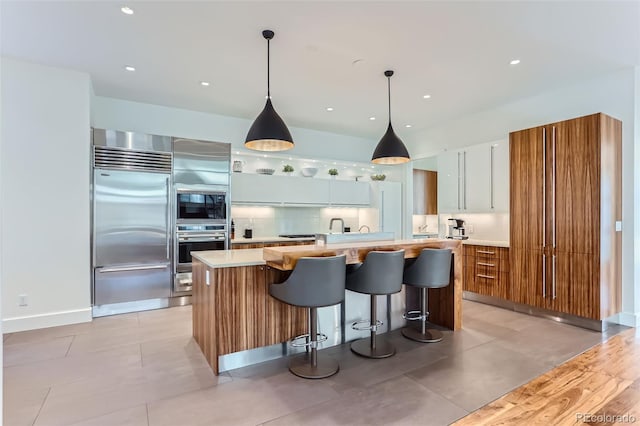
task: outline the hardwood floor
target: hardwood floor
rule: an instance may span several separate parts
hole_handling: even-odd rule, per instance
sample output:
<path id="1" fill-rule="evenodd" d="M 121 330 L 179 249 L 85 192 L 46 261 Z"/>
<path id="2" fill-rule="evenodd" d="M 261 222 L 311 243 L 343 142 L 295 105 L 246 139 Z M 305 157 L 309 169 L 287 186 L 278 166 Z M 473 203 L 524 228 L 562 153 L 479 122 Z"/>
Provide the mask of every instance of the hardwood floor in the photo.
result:
<path id="1" fill-rule="evenodd" d="M 633 423 L 640 420 L 640 331 L 632 329 L 623 332 L 600 344 L 474 412 L 455 423 L 456 426 L 469 425 L 551 424 L 556 425 L 583 423 L 595 425 Z"/>

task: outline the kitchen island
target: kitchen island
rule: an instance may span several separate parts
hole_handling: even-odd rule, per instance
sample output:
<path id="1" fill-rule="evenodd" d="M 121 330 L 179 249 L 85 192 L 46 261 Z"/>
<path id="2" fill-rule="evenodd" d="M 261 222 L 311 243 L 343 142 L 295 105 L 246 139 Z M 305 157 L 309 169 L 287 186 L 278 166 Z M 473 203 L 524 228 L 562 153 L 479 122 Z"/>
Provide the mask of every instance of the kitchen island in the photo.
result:
<path id="1" fill-rule="evenodd" d="M 294 267 L 298 258 L 305 256 L 326 256 L 346 254 L 348 264 L 362 262 L 369 251 L 405 249 L 405 258 L 416 258 L 422 248 L 451 248 L 454 255 L 450 286 L 440 289 L 429 289 L 430 321 L 457 331 L 462 325 L 462 254 L 460 241 L 429 239 L 361 242 L 321 245 L 314 244 L 257 249 L 193 252 L 193 336 L 216 375 L 220 372 L 220 356 L 281 343 L 295 336 L 307 332 L 307 309 L 287 305 L 269 296 L 268 289 L 270 284 L 284 281 Z M 415 310 L 414 302 L 407 291 L 406 308 Z M 333 324 L 327 330 L 341 330 Z M 401 324 L 396 320 L 394 325 L 397 329 Z M 334 339 L 329 345 L 342 342 Z M 331 312 L 329 317 L 341 316 Z M 405 302 L 399 308 L 404 312 Z"/>

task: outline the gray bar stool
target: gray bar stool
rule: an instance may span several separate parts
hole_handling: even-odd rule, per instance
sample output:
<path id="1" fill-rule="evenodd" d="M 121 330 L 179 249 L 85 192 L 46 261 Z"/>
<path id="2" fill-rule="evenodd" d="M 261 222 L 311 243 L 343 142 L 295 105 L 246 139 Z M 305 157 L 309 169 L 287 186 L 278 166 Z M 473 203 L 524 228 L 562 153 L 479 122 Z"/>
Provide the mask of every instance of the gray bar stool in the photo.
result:
<path id="1" fill-rule="evenodd" d="M 317 354 L 317 344 L 327 339 L 327 335 L 321 335 L 321 340 L 318 340 L 317 325 L 317 308 L 339 304 L 344 300 L 345 290 L 346 255 L 326 257 L 303 257 L 298 260 L 294 269 L 286 281 L 279 284 L 270 284 L 269 291 L 271 296 L 285 303 L 295 306 L 309 308 L 310 334 L 295 337 L 292 341 L 292 346 L 301 347 L 305 346 L 311 349 L 310 354 L 305 353 L 292 358 L 289 363 L 289 370 L 294 374 L 300 377 L 312 379 L 326 378 L 338 372 L 339 366 L 336 360 L 325 355 Z M 307 343 L 295 344 L 295 340 L 306 338 Z"/>
<path id="2" fill-rule="evenodd" d="M 428 288 L 440 288 L 449 286 L 452 256 L 450 249 L 432 249 L 424 248 L 414 262 L 408 263 L 404 270 L 403 282 L 405 284 L 420 288 L 420 311 L 412 311 L 405 313 L 405 318 L 410 321 L 421 320 L 421 326 L 420 330 L 410 327 L 404 327 L 401 332 L 405 337 L 419 342 L 430 343 L 441 341 L 443 336 L 439 330 L 427 328 L 427 320 L 429 315 L 428 308 Z"/>
<path id="3" fill-rule="evenodd" d="M 371 330 L 370 338 L 361 339 L 351 343 L 351 350 L 357 354 L 370 358 L 386 358 L 395 354 L 395 347 L 385 340 L 377 339 L 376 331 L 383 323 L 377 319 L 376 299 L 378 295 L 388 295 L 401 291 L 404 265 L 404 250 L 397 251 L 372 251 L 367 254 L 364 262 L 347 269 L 346 288 L 351 291 L 370 295 L 371 299 L 370 304 L 370 320 L 356 321 L 351 327 L 356 330 Z"/>

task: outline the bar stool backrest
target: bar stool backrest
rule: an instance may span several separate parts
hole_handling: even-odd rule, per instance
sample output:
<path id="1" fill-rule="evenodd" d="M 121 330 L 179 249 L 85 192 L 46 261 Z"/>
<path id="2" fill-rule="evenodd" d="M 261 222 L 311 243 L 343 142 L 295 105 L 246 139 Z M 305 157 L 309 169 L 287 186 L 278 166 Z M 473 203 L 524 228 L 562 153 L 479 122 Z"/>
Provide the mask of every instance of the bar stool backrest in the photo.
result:
<path id="1" fill-rule="evenodd" d="M 403 283 L 418 287 L 435 288 L 445 287 L 449 285 L 452 257 L 451 249 L 434 249 L 424 248 L 418 257 L 404 269 Z"/>
<path id="2" fill-rule="evenodd" d="M 373 251 L 369 252 L 361 266 L 352 273 L 348 274 L 347 279 L 347 289 L 353 291 L 366 294 L 374 294 L 379 295 L 396 293 L 400 291 L 402 287 L 402 283 L 404 264 L 404 250 L 399 250 L 395 251 Z"/>
<path id="3" fill-rule="evenodd" d="M 271 285 L 269 290 L 271 295 L 282 301 L 291 305 L 303 307 L 321 307 L 334 305 L 344 301 L 345 292 L 346 255 L 325 257 L 301 257 L 297 262 L 292 273 L 287 280 L 280 284 Z"/>

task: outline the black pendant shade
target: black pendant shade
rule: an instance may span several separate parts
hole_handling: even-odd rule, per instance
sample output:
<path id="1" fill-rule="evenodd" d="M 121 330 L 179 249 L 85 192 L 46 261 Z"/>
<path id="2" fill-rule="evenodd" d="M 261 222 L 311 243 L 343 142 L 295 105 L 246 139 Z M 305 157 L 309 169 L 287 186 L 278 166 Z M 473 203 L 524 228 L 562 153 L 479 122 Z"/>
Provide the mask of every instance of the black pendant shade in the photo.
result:
<path id="1" fill-rule="evenodd" d="M 265 107 L 255 120 L 248 132 L 245 142 L 245 146 L 250 149 L 262 151 L 281 151 L 293 148 L 294 144 L 292 137 L 285 123 L 275 110 L 272 104 L 270 94 L 270 58 L 269 41 L 274 37 L 274 32 L 270 30 L 266 30 L 262 32 L 263 36 L 267 41 L 267 52 L 268 56 L 267 65 L 267 99 Z"/>
<path id="2" fill-rule="evenodd" d="M 389 70 L 384 73 L 388 80 L 389 119 L 389 122 L 387 130 L 375 148 L 371 162 L 377 164 L 400 164 L 410 161 L 410 157 L 407 148 L 394 131 L 391 123 L 390 100 L 390 78 L 394 72 Z"/>
<path id="3" fill-rule="evenodd" d="M 263 151 L 279 151 L 291 149 L 294 145 L 291 134 L 284 122 L 274 109 L 270 99 L 267 99 L 265 107 L 255 120 L 248 132 L 245 143 L 246 148 Z"/>
<path id="4" fill-rule="evenodd" d="M 394 131 L 390 121 L 387 130 L 377 145 L 372 157 L 372 162 L 378 164 L 399 164 L 408 162 L 410 158 L 408 151 L 404 144 Z"/>

